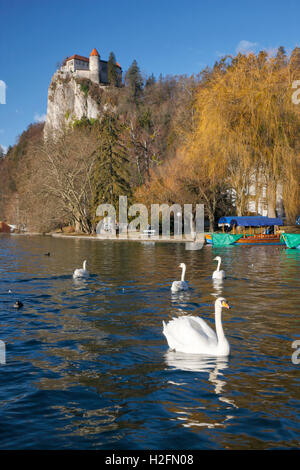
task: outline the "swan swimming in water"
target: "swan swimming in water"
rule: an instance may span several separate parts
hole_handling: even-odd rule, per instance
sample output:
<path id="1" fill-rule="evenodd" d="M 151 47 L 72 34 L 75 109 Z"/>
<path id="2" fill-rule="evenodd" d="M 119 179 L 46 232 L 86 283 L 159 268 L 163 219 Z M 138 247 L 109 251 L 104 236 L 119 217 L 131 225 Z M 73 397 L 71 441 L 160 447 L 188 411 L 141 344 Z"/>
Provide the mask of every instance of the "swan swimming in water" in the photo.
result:
<path id="1" fill-rule="evenodd" d="M 225 277 L 225 272 L 224 270 L 220 270 L 221 261 L 221 257 L 219 256 L 217 256 L 213 259 L 215 260 L 219 261 L 218 262 L 217 270 L 214 271 L 212 277 L 214 279 L 224 279 Z"/>
<path id="2" fill-rule="evenodd" d="M 167 340 L 169 347 L 175 351 L 190 354 L 199 354 L 213 356 L 228 356 L 230 352 L 230 346 L 226 338 L 223 330 L 221 316 L 223 307 L 230 308 L 225 298 L 219 297 L 215 302 L 215 319 L 216 333 L 201 317 L 187 316 L 183 316 L 174 318 L 166 324 L 163 320 L 163 333 Z"/>
<path id="3" fill-rule="evenodd" d="M 185 278 L 186 266 L 184 263 L 182 263 L 178 266 L 182 268 L 182 272 L 181 279 L 180 281 L 173 281 L 171 288 L 172 293 L 173 292 L 176 292 L 184 290 L 188 290 L 188 285 L 186 281 L 183 279 Z"/>
<path id="4" fill-rule="evenodd" d="M 86 268 L 87 261 L 85 259 L 83 263 L 83 268 L 75 269 L 75 270 L 73 274 L 73 278 L 85 278 L 89 277 L 89 273 Z"/>

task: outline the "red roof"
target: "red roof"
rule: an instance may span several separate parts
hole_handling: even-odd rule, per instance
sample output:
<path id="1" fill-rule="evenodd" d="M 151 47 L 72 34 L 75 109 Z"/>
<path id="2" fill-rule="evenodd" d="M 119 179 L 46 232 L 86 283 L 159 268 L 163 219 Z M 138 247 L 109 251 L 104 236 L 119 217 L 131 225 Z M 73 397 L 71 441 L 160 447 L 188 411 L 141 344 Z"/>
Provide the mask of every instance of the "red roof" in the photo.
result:
<path id="1" fill-rule="evenodd" d="M 98 51 L 94 48 L 91 53 L 90 56 L 98 56 L 99 58 L 99 54 Z"/>
<path id="2" fill-rule="evenodd" d="M 117 62 L 116 63 L 116 67 L 117 65 L 120 69 L 121 68 L 120 64 Z"/>
<path id="3" fill-rule="evenodd" d="M 89 62 L 89 58 L 83 57 L 84 56 L 80 56 L 76 54 L 72 56 L 67 58 L 66 61 L 66 62 L 70 60 L 75 59 L 81 60 L 87 62 Z"/>

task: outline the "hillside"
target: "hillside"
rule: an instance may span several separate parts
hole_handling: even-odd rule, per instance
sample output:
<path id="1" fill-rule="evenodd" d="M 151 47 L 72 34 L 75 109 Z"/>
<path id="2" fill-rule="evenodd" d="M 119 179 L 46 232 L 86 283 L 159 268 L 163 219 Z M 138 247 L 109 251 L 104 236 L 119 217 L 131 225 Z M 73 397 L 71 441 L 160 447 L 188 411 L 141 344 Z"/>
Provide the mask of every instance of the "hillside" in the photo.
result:
<path id="1" fill-rule="evenodd" d="M 96 208 L 100 203 L 110 203 L 115 206 L 119 195 L 127 195 L 130 202 L 180 204 L 203 203 L 212 231 L 219 216 L 225 214 L 251 215 L 256 214 L 275 216 L 280 205 L 291 224 L 300 211 L 300 152 L 300 108 L 294 104 L 291 98 L 293 92 L 292 83 L 298 77 L 300 68 L 300 49 L 296 48 L 288 58 L 282 46 L 273 58 L 265 52 L 223 58 L 210 69 L 206 68 L 197 76 L 143 77 L 135 61 L 127 72 L 123 86 L 101 85 L 84 78 L 56 72 L 49 87 L 46 125 L 31 125 L 20 137 L 17 143 L 0 162 L 0 220 L 25 227 L 30 231 L 48 231 L 67 225 L 75 226 L 78 231 L 92 234 L 97 223 Z"/>
<path id="2" fill-rule="evenodd" d="M 133 194 L 136 187 L 149 180 L 150 172 L 168 158 L 172 158 L 183 136 L 183 130 L 189 123 L 191 95 L 199 79 L 183 77 L 162 77 L 157 81 L 152 77 L 143 80 L 136 63 L 128 73 L 123 87 L 97 85 L 88 79 L 75 77 L 57 72 L 53 77 L 49 86 L 46 124 L 31 124 L 0 163 L 0 182 L 1 188 L 0 219 L 31 231 L 45 232 L 66 225 L 75 225 L 79 231 L 88 232 L 93 231 L 95 224 L 94 207 L 103 200 L 103 195 L 112 180 L 111 170 L 115 164 L 116 172 L 114 183 L 115 187 L 126 188 L 128 196 Z M 107 146 L 113 150 L 111 154 L 103 151 Z M 117 164 L 118 157 L 123 164 Z"/>

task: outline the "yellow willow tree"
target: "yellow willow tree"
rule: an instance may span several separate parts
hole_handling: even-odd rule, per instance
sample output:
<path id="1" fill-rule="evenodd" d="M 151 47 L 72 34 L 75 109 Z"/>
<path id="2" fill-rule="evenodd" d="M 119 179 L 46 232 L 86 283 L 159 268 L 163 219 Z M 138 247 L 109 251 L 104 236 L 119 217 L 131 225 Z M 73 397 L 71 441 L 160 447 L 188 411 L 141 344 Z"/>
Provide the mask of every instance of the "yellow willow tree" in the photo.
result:
<path id="1" fill-rule="evenodd" d="M 275 216 L 276 199 L 275 195 L 279 185 L 283 186 L 283 192 L 288 199 L 293 199 L 285 188 L 298 185 L 295 181 L 295 168 L 299 151 L 300 119 L 299 110 L 292 102 L 289 63 L 284 61 L 278 63 L 276 59 L 268 58 L 267 54 L 260 53 L 257 57 L 253 54 L 246 56 L 240 54 L 228 64 L 225 59 L 215 66 L 207 81 L 199 86 L 195 101 L 197 124 L 189 137 L 189 142 L 185 149 L 187 157 L 191 162 L 202 158 L 202 165 L 205 165 L 207 174 L 214 175 L 220 181 L 225 180 L 233 191 L 237 214 L 244 215 L 248 209 L 250 186 L 255 184 L 257 193 L 265 184 L 267 188 L 269 216 Z M 286 199 L 286 210 L 291 211 L 293 204 Z"/>
<path id="2" fill-rule="evenodd" d="M 215 171 L 211 171 L 213 166 L 207 166 L 205 157 L 199 158 L 190 158 L 183 154 L 179 153 L 178 155 L 157 168 L 151 171 L 149 181 L 137 189 L 135 195 L 136 200 L 147 205 L 154 203 L 180 204 L 183 208 L 184 204 L 193 204 L 193 214 L 195 215 L 196 204 L 204 203 L 205 215 L 208 217 L 211 231 L 214 231 L 215 219 L 216 213 L 220 216 L 231 209 L 231 201 L 228 189 L 224 183 L 218 176 L 218 165 L 216 165 Z"/>

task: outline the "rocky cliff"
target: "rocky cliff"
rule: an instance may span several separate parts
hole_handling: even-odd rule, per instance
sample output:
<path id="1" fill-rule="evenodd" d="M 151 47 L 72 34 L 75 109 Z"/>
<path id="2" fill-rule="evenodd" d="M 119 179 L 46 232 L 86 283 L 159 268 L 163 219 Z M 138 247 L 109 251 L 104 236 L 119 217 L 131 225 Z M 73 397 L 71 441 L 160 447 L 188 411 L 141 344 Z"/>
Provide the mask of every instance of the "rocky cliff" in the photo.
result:
<path id="1" fill-rule="evenodd" d="M 102 103 L 102 97 L 106 87 L 94 83 L 87 79 L 76 77 L 76 74 L 57 71 L 53 76 L 49 87 L 48 94 L 47 114 L 43 137 L 47 138 L 53 135 L 56 135 L 76 121 L 85 117 L 89 119 L 97 119 L 103 110 Z"/>

